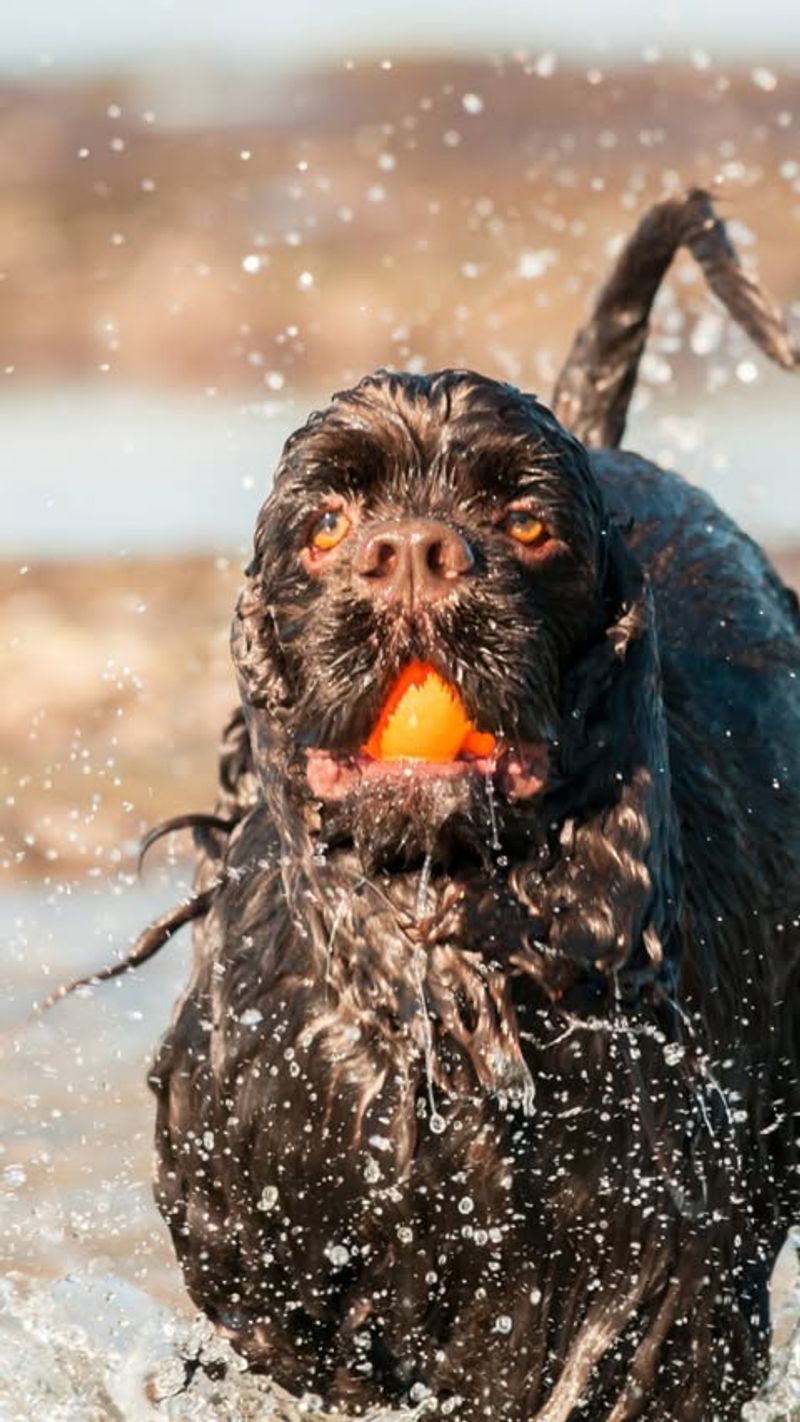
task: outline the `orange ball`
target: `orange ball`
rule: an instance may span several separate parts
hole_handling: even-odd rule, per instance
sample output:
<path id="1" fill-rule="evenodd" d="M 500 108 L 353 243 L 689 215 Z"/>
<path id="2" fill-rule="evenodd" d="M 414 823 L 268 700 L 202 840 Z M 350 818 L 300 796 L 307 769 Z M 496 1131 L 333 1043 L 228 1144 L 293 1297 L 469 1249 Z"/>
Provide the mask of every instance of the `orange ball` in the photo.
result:
<path id="1" fill-rule="evenodd" d="M 462 750 L 480 756 L 490 755 L 496 744 L 492 734 L 478 732 L 468 717 L 458 692 L 440 677 L 432 666 L 415 661 L 405 668 L 390 692 L 379 716 L 378 721 L 364 748 L 369 755 L 380 760 L 408 759 L 442 763 L 453 761 Z"/>

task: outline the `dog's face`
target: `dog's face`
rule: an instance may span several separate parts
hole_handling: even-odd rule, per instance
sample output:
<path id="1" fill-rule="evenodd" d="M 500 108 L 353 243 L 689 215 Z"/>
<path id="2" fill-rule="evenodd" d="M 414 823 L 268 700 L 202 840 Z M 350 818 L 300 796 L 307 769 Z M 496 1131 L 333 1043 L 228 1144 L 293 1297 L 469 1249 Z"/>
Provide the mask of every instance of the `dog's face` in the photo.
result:
<path id="1" fill-rule="evenodd" d="M 511 825 L 548 782 L 552 744 L 558 741 L 563 680 L 570 667 L 606 624 L 602 588 L 606 533 L 601 501 L 582 449 L 532 397 L 469 373 L 449 371 L 433 377 L 382 374 L 363 381 L 289 439 L 272 492 L 260 513 L 249 591 L 246 646 L 239 656 L 245 702 L 250 702 L 268 781 L 281 780 L 284 800 L 305 807 L 306 818 L 328 843 L 351 838 L 370 861 L 448 853 L 452 840 L 484 845 L 498 813 Z M 375 758 L 364 749 L 400 674 L 415 662 L 430 665 L 455 692 L 482 740 L 448 761 Z"/>

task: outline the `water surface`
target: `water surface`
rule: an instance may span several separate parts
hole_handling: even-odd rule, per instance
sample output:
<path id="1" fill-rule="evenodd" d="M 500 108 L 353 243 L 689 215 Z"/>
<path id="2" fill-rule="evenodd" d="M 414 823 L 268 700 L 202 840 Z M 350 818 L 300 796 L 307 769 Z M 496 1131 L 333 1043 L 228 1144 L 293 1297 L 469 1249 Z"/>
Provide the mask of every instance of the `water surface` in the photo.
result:
<path id="1" fill-rule="evenodd" d="M 113 960 L 146 921 L 182 895 L 187 883 L 173 870 L 142 883 L 103 879 L 74 893 L 53 890 L 6 893 L 0 900 L 0 966 L 3 984 L 0 1091 L 0 1388 L 0 1422 L 150 1422 L 157 1418 L 201 1418 L 213 1422 L 300 1422 L 309 1412 L 247 1374 L 206 1323 L 195 1319 L 151 1192 L 154 1103 L 145 1084 L 148 1063 L 188 973 L 189 935 L 184 931 L 144 968 L 68 998 L 40 1021 L 28 1025 L 27 1014 L 58 982 Z M 788 1249 L 777 1272 L 775 1310 L 778 1343 L 775 1378 L 768 1399 L 752 1409 L 753 1422 L 800 1417 L 800 1300 L 794 1295 L 794 1267 Z M 395 1414 L 378 1411 L 384 1422 Z"/>
<path id="2" fill-rule="evenodd" d="M 257 508 L 268 491 L 284 439 L 315 408 L 326 405 L 330 391 L 242 403 L 206 395 L 89 385 L 4 390 L 0 398 L 4 479 L 3 517 L 0 527 L 0 555 L 24 558 L 248 550 Z M 795 475 L 798 411 L 796 380 L 761 363 L 756 384 L 744 385 L 736 380 L 712 397 L 680 389 L 676 395 L 643 391 L 649 402 L 633 414 L 625 444 L 700 483 L 756 538 L 778 545 L 800 540 L 800 482 Z"/>

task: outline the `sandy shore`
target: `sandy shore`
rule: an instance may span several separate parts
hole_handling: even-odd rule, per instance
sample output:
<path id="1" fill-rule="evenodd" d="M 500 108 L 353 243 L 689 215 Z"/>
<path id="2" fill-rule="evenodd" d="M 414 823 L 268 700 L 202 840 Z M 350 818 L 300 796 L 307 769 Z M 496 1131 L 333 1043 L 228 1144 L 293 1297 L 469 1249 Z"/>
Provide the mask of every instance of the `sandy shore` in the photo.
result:
<path id="1" fill-rule="evenodd" d="M 239 580 L 239 567 L 222 559 L 196 558 L 44 564 L 23 572 L 18 566 L 0 565 L 0 594 L 7 633 L 0 650 L 0 675 L 4 689 L 0 714 L 0 773 L 2 777 L 0 860 L 5 879 L 21 882 L 46 875 L 59 879 L 103 875 L 134 863 L 135 846 L 145 828 L 170 814 L 210 805 L 215 788 L 215 742 L 235 694 L 228 653 L 228 629 Z"/>

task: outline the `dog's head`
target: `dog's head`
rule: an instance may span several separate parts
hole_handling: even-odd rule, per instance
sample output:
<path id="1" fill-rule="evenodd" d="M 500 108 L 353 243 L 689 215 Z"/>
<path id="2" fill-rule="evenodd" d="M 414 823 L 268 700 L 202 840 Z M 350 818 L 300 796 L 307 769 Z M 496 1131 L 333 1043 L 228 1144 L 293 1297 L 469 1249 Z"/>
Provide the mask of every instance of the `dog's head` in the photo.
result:
<path id="1" fill-rule="evenodd" d="M 634 744 L 644 708 L 626 704 L 618 675 L 633 641 L 645 647 L 648 616 L 642 576 L 607 517 L 585 450 L 534 397 L 469 372 L 447 371 L 428 376 L 379 373 L 339 396 L 288 439 L 272 491 L 259 515 L 253 560 L 234 624 L 234 650 L 257 769 L 291 849 L 308 835 L 329 846 L 351 841 L 368 867 L 432 856 L 448 864 L 458 852 L 486 858 L 501 843 L 516 865 L 547 852 L 541 844 L 583 805 L 587 815 L 615 803 L 642 768 Z M 386 758 L 375 753 L 375 729 L 398 681 L 421 663 L 445 683 L 474 734 L 445 759 Z"/>

